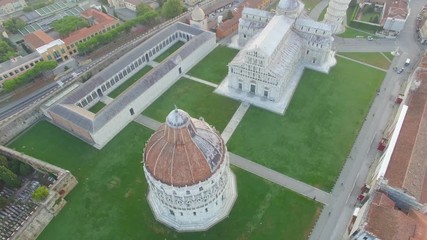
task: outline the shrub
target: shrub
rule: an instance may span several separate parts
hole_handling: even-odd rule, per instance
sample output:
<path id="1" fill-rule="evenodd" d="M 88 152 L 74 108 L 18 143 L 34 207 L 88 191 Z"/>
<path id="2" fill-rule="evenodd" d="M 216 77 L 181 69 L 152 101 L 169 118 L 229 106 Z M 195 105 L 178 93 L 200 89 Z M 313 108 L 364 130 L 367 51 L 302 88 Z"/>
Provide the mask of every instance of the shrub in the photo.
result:
<path id="1" fill-rule="evenodd" d="M 41 186 L 39 187 L 33 192 L 32 197 L 33 199 L 37 201 L 41 201 L 45 199 L 48 195 L 49 193 L 49 188 L 48 190 L 45 186 Z"/>

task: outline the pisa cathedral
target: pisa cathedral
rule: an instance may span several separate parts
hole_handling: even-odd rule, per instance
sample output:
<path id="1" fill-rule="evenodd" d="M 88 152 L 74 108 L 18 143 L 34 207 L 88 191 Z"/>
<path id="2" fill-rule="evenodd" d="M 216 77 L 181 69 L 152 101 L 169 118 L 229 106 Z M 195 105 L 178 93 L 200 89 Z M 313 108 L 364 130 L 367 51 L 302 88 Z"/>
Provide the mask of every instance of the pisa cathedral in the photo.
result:
<path id="1" fill-rule="evenodd" d="M 250 103 L 257 106 L 280 114 L 284 114 L 305 67 L 328 74 L 330 68 L 336 64 L 331 25 L 310 19 L 304 12 L 304 4 L 297 0 L 281 0 L 278 5 L 275 14 L 263 10 L 248 8 L 244 9 L 239 24 L 239 44 L 243 47 L 237 55 L 228 65 L 228 75 L 216 91 L 217 93 Z"/>

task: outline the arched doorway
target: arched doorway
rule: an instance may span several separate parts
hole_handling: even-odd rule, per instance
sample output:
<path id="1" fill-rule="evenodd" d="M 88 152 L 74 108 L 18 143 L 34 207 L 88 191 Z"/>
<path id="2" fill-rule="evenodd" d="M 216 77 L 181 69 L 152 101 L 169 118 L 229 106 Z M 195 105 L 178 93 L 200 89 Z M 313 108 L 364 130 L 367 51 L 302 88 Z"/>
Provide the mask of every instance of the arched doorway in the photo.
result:
<path id="1" fill-rule="evenodd" d="M 99 88 L 98 87 L 97 92 L 98 96 L 101 97 L 103 96 L 103 93 L 101 89 Z"/>

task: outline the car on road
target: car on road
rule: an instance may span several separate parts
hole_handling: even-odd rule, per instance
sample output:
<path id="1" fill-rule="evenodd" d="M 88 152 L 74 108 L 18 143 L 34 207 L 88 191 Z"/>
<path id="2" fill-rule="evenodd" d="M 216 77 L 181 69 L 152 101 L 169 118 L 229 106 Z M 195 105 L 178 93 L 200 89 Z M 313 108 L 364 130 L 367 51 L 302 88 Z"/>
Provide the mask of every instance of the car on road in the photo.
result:
<path id="1" fill-rule="evenodd" d="M 375 39 L 371 36 L 368 36 L 367 39 L 369 41 L 371 41 Z"/>
<path id="2" fill-rule="evenodd" d="M 398 74 L 401 74 L 404 70 L 403 66 L 402 68 L 401 68 L 398 70 L 397 71 Z"/>

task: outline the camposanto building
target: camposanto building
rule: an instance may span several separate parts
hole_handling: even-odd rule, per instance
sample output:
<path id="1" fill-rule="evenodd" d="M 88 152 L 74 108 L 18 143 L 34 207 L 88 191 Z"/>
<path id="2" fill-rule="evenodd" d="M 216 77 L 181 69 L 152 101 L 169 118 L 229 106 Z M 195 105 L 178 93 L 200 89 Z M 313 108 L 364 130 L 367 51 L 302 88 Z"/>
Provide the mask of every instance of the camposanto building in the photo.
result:
<path id="1" fill-rule="evenodd" d="M 181 23 L 176 23 L 163 30 L 129 52 L 94 76 L 88 81 L 74 89 L 65 96 L 60 96 L 48 102 L 44 107 L 45 114 L 53 123 L 85 141 L 100 149 L 135 118 L 158 97 L 171 86 L 187 71 L 211 51 L 216 45 L 215 34 Z M 158 64 L 140 79 L 114 99 L 110 99 L 107 95 L 178 41 L 186 43 L 165 60 Z M 110 100 L 96 115 L 88 110 L 104 97 Z"/>
<path id="2" fill-rule="evenodd" d="M 308 68 L 322 72 L 327 73 L 332 66 L 336 64 L 331 25 L 315 21 L 304 14 L 304 5 L 296 0 L 281 0 L 278 4 L 275 15 L 262 10 L 248 8 L 244 9 L 239 24 L 239 43 L 245 46 L 229 64 L 228 75 L 215 92 L 244 101 L 280 114 L 284 113 L 303 72 L 304 68 Z"/>
<path id="3" fill-rule="evenodd" d="M 151 137 L 145 147 L 143 157 L 144 172 L 149 186 L 148 202 L 157 220 L 179 231 L 202 231 L 209 228 L 229 215 L 237 196 L 235 177 L 230 168 L 229 157 L 225 144 L 218 131 L 202 120 L 193 119 L 184 111 L 175 108 L 167 117 L 165 121 Z"/>

